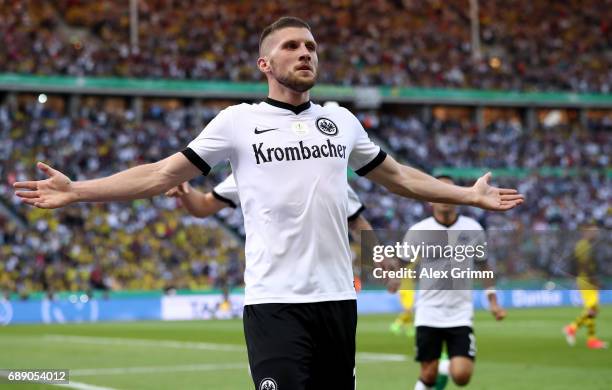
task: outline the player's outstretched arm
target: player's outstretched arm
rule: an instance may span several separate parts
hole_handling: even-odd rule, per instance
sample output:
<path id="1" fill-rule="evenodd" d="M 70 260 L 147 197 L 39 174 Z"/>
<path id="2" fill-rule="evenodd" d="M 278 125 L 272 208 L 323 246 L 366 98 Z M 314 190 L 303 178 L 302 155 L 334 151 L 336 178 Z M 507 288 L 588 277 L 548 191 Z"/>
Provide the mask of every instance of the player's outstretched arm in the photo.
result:
<path id="1" fill-rule="evenodd" d="M 497 188 L 489 185 L 490 172 L 480 177 L 472 187 L 463 187 L 445 183 L 416 169 L 400 164 L 388 155 L 383 162 L 366 175 L 366 177 L 384 186 L 392 192 L 402 196 L 436 203 L 459 204 L 474 206 L 489 210 L 500 211 L 508 210 L 520 205 L 525 198 L 514 189 Z"/>
<path id="2" fill-rule="evenodd" d="M 192 188 L 187 181 L 177 186 L 166 192 L 166 196 L 180 198 L 183 205 L 192 216 L 203 218 L 207 217 L 216 213 L 222 209 L 228 206 L 228 204 L 215 198 L 211 192 L 205 193 Z"/>
<path id="3" fill-rule="evenodd" d="M 43 180 L 18 182 L 14 183 L 16 195 L 22 199 L 24 203 L 41 208 L 50 209 L 62 207 L 75 202 L 99 202 L 122 201 L 147 198 L 163 193 L 169 189 L 200 174 L 200 170 L 195 166 L 181 153 L 177 153 L 169 157 L 154 163 L 137 166 L 110 176 L 98 179 L 73 182 L 64 174 L 41 162 L 36 166 L 49 177 Z"/>

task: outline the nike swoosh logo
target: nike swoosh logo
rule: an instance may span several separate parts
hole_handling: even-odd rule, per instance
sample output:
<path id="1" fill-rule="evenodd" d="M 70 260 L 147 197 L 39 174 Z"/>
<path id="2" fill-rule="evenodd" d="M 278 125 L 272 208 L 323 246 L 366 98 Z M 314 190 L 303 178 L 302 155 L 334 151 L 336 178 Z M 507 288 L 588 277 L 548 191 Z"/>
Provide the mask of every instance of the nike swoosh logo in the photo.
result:
<path id="1" fill-rule="evenodd" d="M 256 134 L 260 134 L 271 131 L 278 130 L 279 128 L 260 129 L 257 128 L 257 127 L 254 129 L 254 133 Z"/>

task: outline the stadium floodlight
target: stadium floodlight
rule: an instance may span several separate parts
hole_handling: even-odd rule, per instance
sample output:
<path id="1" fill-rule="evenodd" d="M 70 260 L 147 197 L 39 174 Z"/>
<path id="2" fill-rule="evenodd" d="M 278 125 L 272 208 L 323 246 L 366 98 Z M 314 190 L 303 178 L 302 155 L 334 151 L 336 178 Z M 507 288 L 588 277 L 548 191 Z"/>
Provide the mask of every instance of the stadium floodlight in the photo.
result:
<path id="1" fill-rule="evenodd" d="M 542 122 L 545 127 L 550 128 L 558 125 L 561 124 L 563 119 L 561 111 L 557 110 L 552 110 L 548 113 L 547 113 Z"/>

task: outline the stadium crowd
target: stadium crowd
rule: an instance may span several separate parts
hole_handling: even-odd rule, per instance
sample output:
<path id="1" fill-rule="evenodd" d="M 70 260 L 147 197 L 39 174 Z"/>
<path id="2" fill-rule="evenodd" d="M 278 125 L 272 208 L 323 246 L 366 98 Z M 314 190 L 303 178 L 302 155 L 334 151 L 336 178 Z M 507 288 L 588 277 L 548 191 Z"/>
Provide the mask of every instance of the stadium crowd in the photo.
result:
<path id="1" fill-rule="evenodd" d="M 6 218 L 0 218 L 0 256 L 7 261 L 0 262 L 0 290 L 21 292 L 102 289 L 132 289 L 199 288 L 241 283 L 243 258 L 242 246 L 237 236 L 244 235 L 241 212 L 226 208 L 215 218 L 200 220 L 187 216 L 179 201 L 161 196 L 151 200 L 108 204 L 81 204 L 58 210 L 48 211 L 23 206 L 12 194 L 11 182 L 39 176 L 34 167 L 36 161 L 42 160 L 78 180 L 108 175 L 139 163 L 157 160 L 183 148 L 197 133 L 198 117 L 208 122 L 219 109 L 211 106 L 166 108 L 162 105 L 149 104 L 139 124 L 131 110 L 109 110 L 93 103 L 83 103 L 72 117 L 32 100 L 15 108 L 0 106 L 0 159 L 0 178 L 0 201 L 23 217 L 29 227 L 26 231 Z M 427 170 L 439 167 L 535 168 L 549 165 L 564 168 L 582 168 L 564 175 L 542 175 L 535 173 L 523 178 L 510 177 L 494 179 L 499 185 L 517 186 L 529 201 L 507 214 L 486 213 L 468 207 L 463 211 L 476 217 L 489 229 L 537 230 L 560 229 L 574 230 L 582 223 L 594 221 L 601 226 L 612 227 L 610 168 L 612 151 L 612 133 L 605 122 L 593 122 L 586 129 L 577 125 L 527 129 L 519 123 L 498 121 L 483 129 L 458 121 L 434 119 L 426 124 L 414 116 L 363 111 L 358 116 L 373 138 L 381 141 L 399 159 Z M 375 228 L 402 231 L 430 213 L 426 204 L 398 198 L 362 177 L 351 182 L 366 207 L 365 215 Z M 207 191 L 229 173 L 228 166 L 214 172 L 211 179 L 197 178 L 195 186 Z"/>
<path id="2" fill-rule="evenodd" d="M 531 1 L 525 0 L 504 1 L 500 0 L 480 1 L 479 21 L 480 25 L 481 55 L 475 60 L 472 55 L 468 0 L 439 1 L 359 0 L 311 1 L 307 7 L 297 0 L 278 2 L 238 1 L 211 2 L 206 0 L 139 0 L 138 46 L 131 47 L 129 2 L 120 0 L 106 1 L 64 0 L 52 2 L 25 2 L 18 0 L 1 0 L 0 8 L 0 72 L 52 75 L 122 76 L 156 78 L 245 81 L 262 81 L 262 76 L 255 66 L 258 44 L 257 32 L 281 15 L 289 14 L 301 17 L 310 23 L 318 41 L 321 63 L 320 82 L 341 85 L 369 85 L 478 88 L 512 90 L 563 90 L 610 93 L 612 85 L 612 71 L 609 65 L 612 42 L 612 4 L 610 0 Z"/>
<path id="3" fill-rule="evenodd" d="M 181 147 L 191 137 L 185 125 L 176 121 L 181 112 L 162 113 L 156 106 L 149 110 L 142 123 L 136 126 L 129 111 L 120 116 L 92 107 L 82 106 L 77 117 L 69 118 L 33 101 L 21 110 L 10 110 L 5 106 L 0 107 L 0 135 L 4 141 L 0 146 L 0 176 L 8 179 L 0 184 L 0 198 L 22 216 L 30 228 L 24 230 L 5 218 L 0 218 L 0 256 L 4 261 L 0 262 L 0 289 L 25 293 L 29 291 L 86 291 L 90 289 L 152 289 L 220 287 L 220 283 L 241 284 L 243 256 L 241 241 L 224 230 L 215 219 L 198 220 L 177 209 L 175 200 L 163 197 L 142 201 L 94 205 L 84 204 L 52 211 L 28 208 L 12 198 L 10 184 L 16 180 L 38 175 L 33 168 L 36 161 L 42 159 L 62 169 L 72 178 L 84 179 L 110 174 L 142 162 L 156 160 Z M 203 115 L 212 112 L 205 108 Z"/>

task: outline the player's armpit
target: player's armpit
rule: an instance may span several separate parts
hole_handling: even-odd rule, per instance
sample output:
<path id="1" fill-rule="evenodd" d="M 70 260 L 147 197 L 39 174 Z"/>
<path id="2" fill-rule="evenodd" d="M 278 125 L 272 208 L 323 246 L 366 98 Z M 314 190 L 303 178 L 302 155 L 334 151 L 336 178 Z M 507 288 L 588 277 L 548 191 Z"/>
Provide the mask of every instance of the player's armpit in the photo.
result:
<path id="1" fill-rule="evenodd" d="M 159 179 L 164 189 L 162 192 L 166 191 L 175 186 L 177 186 L 184 182 L 186 182 L 202 173 L 183 153 L 177 153 L 157 162 L 158 167 Z"/>

